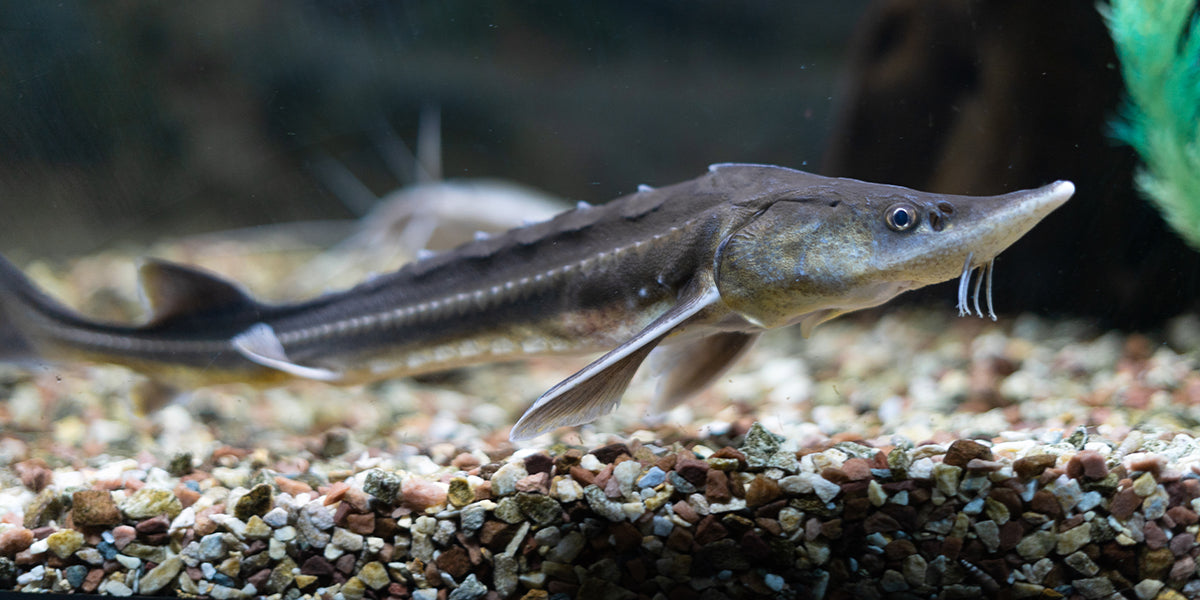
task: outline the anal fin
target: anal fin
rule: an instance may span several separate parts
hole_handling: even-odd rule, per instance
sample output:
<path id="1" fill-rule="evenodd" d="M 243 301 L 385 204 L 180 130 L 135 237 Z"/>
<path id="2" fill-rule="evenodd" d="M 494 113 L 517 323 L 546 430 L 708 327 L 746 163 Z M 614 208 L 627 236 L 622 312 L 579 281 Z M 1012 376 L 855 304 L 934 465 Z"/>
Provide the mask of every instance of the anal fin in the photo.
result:
<path id="1" fill-rule="evenodd" d="M 652 411 L 658 413 L 669 410 L 707 387 L 727 370 L 752 344 L 758 337 L 759 333 L 722 332 L 673 347 L 663 349 L 671 353 L 665 358 L 663 378 L 659 384 Z"/>
<path id="2" fill-rule="evenodd" d="M 273 328 L 265 323 L 258 323 L 233 338 L 232 343 L 235 349 L 247 359 L 258 364 L 302 378 L 323 381 L 339 381 L 343 376 L 340 372 L 327 369 L 302 365 L 292 362 L 287 356 L 284 348 Z"/>
<path id="3" fill-rule="evenodd" d="M 510 432 L 510 441 L 529 439 L 558 427 L 583 424 L 610 412 L 619 404 L 621 397 L 639 366 L 654 347 L 689 319 L 719 301 L 719 293 L 713 285 L 706 285 L 683 296 L 677 304 L 629 340 L 569 377 L 545 393 L 525 412 Z"/>

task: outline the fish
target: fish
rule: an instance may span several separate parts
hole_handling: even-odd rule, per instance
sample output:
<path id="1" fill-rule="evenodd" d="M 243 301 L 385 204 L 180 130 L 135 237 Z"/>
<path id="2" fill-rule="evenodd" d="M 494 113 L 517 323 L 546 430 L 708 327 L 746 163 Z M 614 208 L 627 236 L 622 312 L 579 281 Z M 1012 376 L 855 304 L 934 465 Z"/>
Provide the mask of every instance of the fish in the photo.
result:
<path id="1" fill-rule="evenodd" d="M 689 181 L 639 191 L 600 205 L 582 204 L 545 221 L 478 238 L 454 249 L 433 254 L 345 290 L 290 304 L 259 303 L 235 283 L 193 267 L 148 258 L 138 271 L 149 317 L 141 324 L 106 323 L 84 317 L 41 291 L 10 262 L 0 258 L 0 361 L 85 360 L 122 364 L 158 377 L 185 377 L 193 386 L 229 380 L 272 384 L 294 377 L 346 385 L 534 356 L 600 353 L 599 357 L 537 398 L 510 431 L 511 440 L 529 439 L 560 427 L 584 424 L 616 409 L 631 379 L 650 352 L 661 346 L 668 358 L 654 407 L 664 411 L 703 390 L 735 362 L 765 330 L 797 325 L 806 337 L 820 324 L 845 313 L 880 305 L 908 290 L 959 277 L 959 312 L 980 311 L 981 287 L 991 314 L 991 274 L 995 258 L 1075 193 L 1069 180 L 996 196 L 964 196 L 922 192 L 898 186 L 827 177 L 779 166 L 724 163 Z"/>

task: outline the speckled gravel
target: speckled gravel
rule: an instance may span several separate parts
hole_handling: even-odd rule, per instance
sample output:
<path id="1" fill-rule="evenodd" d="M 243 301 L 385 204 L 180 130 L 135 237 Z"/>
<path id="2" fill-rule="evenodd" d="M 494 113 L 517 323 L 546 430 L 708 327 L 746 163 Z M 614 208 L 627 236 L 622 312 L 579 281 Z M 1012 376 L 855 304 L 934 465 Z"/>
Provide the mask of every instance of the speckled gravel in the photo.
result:
<path id="1" fill-rule="evenodd" d="M 1181 316 L 1160 333 L 1128 334 L 1093 330 L 1085 324 L 1023 317 L 998 323 L 953 318 L 951 311 L 902 309 L 830 322 L 807 340 L 775 334 L 698 400 L 652 420 L 642 413 L 655 383 L 639 378 L 614 416 L 514 447 L 504 437 L 526 404 L 579 363 L 547 360 L 346 389 L 303 381 L 269 391 L 235 386 L 196 389 L 180 396 L 118 367 L 77 365 L 27 371 L 0 366 L 0 590 L 203 596 L 215 598 L 279 597 L 468 599 L 475 598 L 1200 598 L 1196 559 L 1200 552 L 1200 441 L 1193 437 L 1200 414 L 1200 318 Z M 132 264 L 127 255 L 83 259 L 64 271 L 34 264 L 37 279 L 70 302 L 117 319 L 131 312 L 132 282 L 117 272 Z M 201 252 L 212 267 L 247 282 L 266 279 L 243 271 L 252 263 L 299 264 L 305 252 L 268 253 L 178 244 L 157 253 L 184 259 Z"/>

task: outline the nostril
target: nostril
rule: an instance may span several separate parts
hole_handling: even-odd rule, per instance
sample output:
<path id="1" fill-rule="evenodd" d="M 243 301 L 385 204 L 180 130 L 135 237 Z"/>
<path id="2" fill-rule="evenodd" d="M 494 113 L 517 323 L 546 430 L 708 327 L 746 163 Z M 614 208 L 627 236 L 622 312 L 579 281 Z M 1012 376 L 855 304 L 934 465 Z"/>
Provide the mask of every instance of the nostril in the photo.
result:
<path id="1" fill-rule="evenodd" d="M 935 231 L 942 231 L 944 228 L 944 221 L 941 214 L 937 212 L 930 212 L 928 215 L 928 220 L 931 228 Z"/>
<path id="2" fill-rule="evenodd" d="M 936 207 L 938 211 L 948 216 L 954 214 L 955 210 L 952 204 L 943 201 L 938 203 Z"/>

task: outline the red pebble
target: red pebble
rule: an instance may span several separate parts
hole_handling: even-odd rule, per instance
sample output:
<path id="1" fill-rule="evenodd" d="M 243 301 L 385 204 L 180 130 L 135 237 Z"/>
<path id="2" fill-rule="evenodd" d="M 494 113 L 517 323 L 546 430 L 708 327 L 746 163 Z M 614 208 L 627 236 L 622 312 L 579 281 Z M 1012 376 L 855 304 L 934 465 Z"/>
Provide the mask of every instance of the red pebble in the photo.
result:
<path id="1" fill-rule="evenodd" d="M 34 542 L 34 536 L 31 530 L 23 528 L 16 528 L 0 532 L 0 555 L 11 558 L 18 553 L 27 549 Z"/>

